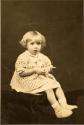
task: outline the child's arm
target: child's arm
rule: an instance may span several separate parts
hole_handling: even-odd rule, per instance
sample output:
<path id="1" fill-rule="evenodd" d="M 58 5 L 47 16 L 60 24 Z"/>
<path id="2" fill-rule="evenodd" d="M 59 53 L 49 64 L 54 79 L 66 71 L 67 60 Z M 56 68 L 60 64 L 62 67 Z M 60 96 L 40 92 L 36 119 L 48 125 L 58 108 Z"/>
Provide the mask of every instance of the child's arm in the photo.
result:
<path id="1" fill-rule="evenodd" d="M 26 69 L 18 74 L 22 77 L 24 77 L 29 76 L 33 74 L 44 75 L 46 73 L 44 69 L 37 68 L 34 68 L 30 69 Z"/>
<path id="2" fill-rule="evenodd" d="M 17 59 L 15 65 L 15 69 L 18 75 L 22 77 L 24 77 L 32 75 L 32 74 L 36 73 L 36 72 L 35 68 L 27 68 L 27 64 L 26 57 L 24 55 L 20 55 Z"/>
<path id="3" fill-rule="evenodd" d="M 21 72 L 18 74 L 22 77 L 24 77 L 29 76 L 36 73 L 36 72 L 35 68 L 31 68 L 33 69 L 25 69 Z"/>

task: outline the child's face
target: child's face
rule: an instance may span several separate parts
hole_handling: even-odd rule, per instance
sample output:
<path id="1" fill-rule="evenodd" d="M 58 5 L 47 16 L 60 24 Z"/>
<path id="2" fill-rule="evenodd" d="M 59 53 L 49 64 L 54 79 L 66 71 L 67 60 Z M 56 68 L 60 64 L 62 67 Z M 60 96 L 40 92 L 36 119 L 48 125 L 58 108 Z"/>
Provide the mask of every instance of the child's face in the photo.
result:
<path id="1" fill-rule="evenodd" d="M 33 55 L 35 55 L 41 51 L 41 41 L 37 40 L 33 39 L 35 40 L 32 40 L 28 42 L 27 43 L 27 48 L 29 52 Z"/>

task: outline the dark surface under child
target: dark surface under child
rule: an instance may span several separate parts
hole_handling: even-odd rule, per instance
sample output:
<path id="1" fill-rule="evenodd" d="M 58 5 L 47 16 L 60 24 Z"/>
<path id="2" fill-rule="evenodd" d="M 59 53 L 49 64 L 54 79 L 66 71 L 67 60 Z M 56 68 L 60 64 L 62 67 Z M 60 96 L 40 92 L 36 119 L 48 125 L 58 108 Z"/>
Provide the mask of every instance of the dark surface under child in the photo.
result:
<path id="1" fill-rule="evenodd" d="M 41 93 L 43 94 L 39 96 L 35 95 L 20 93 L 21 92 L 17 93 L 16 91 L 2 91 L 2 102 L 1 100 L 2 106 L 2 112 L 1 110 L 2 118 L 2 124 L 58 124 L 72 124 L 83 123 L 84 115 L 83 109 L 84 99 L 84 91 L 82 90 L 75 90 L 77 91 L 72 91 L 65 93 L 69 103 L 73 104 L 77 104 L 79 108 L 75 110 L 75 111 L 71 117 L 67 118 L 60 119 L 55 117 L 54 112 L 49 103 L 47 100 L 46 95 L 45 93 Z"/>

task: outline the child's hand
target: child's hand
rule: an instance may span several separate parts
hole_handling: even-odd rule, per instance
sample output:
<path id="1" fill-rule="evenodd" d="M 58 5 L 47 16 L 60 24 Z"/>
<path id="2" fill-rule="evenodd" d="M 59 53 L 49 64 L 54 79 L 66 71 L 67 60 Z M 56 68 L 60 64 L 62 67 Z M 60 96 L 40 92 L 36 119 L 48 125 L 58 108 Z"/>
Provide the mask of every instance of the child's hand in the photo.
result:
<path id="1" fill-rule="evenodd" d="M 53 70 L 51 69 L 57 68 L 52 66 L 53 67 L 48 66 L 50 67 L 45 67 L 44 70 L 45 70 L 45 74 L 47 74 L 51 72 Z"/>
<path id="2" fill-rule="evenodd" d="M 40 75 L 45 75 L 46 73 L 45 69 L 43 68 L 35 68 L 35 72 Z"/>

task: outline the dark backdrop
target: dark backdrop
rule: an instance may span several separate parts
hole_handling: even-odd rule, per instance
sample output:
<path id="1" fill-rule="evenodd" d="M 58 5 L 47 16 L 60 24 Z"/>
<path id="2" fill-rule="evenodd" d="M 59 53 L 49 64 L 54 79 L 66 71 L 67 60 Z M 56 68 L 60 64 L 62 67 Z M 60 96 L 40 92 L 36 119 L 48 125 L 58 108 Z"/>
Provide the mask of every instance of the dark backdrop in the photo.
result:
<path id="1" fill-rule="evenodd" d="M 45 54 L 49 56 L 52 61 L 52 62 L 57 68 L 54 72 L 54 74 L 59 82 L 63 85 L 61 86 L 66 90 L 64 91 L 70 90 L 83 89 L 84 87 L 83 80 L 83 50 L 82 29 L 82 25 L 83 7 L 82 0 L 49 0 L 39 0 L 41 1 L 35 0 L 6 0 L 2 0 L 2 14 L 1 18 L 2 18 L 1 28 L 2 52 L 2 89 L 9 89 L 9 83 L 13 73 L 14 69 L 14 64 L 17 56 L 25 50 L 20 46 L 18 42 L 22 37 L 24 33 L 30 30 L 36 30 L 44 34 L 46 38 L 47 42 L 47 45 L 43 52 Z"/>
<path id="2" fill-rule="evenodd" d="M 57 124 L 61 123 L 63 124 L 84 123 L 84 113 L 83 109 L 84 105 L 84 83 L 83 85 L 84 77 L 83 71 L 84 67 L 83 64 L 84 60 L 83 51 L 83 31 L 82 33 L 83 27 L 83 5 L 82 0 L 2 0 L 1 13 L 1 69 L 1 85 L 2 89 L 1 98 L 2 96 L 1 104 L 1 108 L 2 124 L 23 124 L 21 123 L 26 124 L 30 123 L 37 124 Z M 55 76 L 62 86 L 65 92 L 68 102 L 72 104 L 77 104 L 79 108 L 75 111 L 71 117 L 66 119 L 57 119 L 55 116 L 54 112 L 48 102 L 45 94 L 41 96 L 30 95 L 28 94 L 17 93 L 11 90 L 9 84 L 14 71 L 14 66 L 17 56 L 25 50 L 20 46 L 18 42 L 22 37 L 25 32 L 29 31 L 30 30 L 36 30 L 40 32 L 45 35 L 47 41 L 47 45 L 43 52 L 45 54 L 51 58 L 53 65 L 57 67 L 53 72 Z"/>

